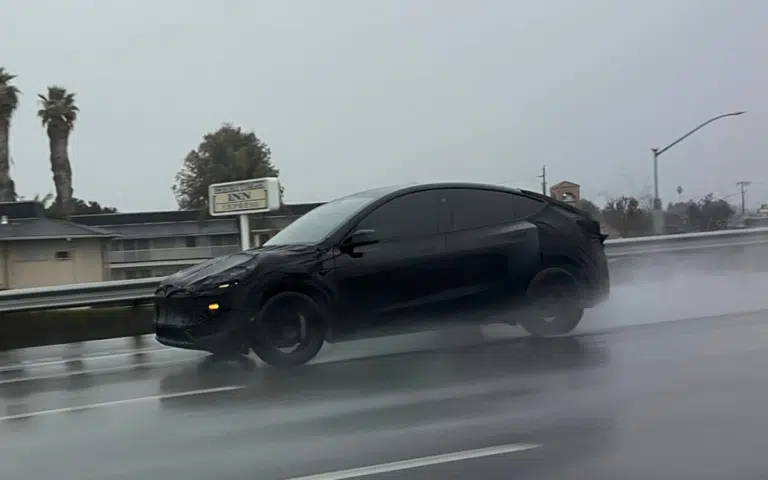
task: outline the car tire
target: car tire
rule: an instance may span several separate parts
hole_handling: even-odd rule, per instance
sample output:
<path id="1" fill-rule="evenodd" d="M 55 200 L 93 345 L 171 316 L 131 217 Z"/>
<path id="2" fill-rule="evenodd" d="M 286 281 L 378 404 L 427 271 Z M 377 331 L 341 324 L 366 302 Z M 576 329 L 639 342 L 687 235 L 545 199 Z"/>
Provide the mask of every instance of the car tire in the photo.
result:
<path id="1" fill-rule="evenodd" d="M 526 293 L 527 307 L 526 312 L 519 323 L 529 334 L 538 337 L 560 336 L 572 332 L 580 322 L 584 313 L 581 290 L 577 277 L 571 268 L 564 267 L 547 267 L 536 274 L 529 284 Z"/>
<path id="2" fill-rule="evenodd" d="M 293 367 L 305 364 L 316 356 L 324 344 L 327 333 L 327 322 L 322 308 L 310 296 L 296 292 L 283 292 L 270 297 L 259 310 L 252 325 L 252 351 L 265 363 L 274 367 Z M 298 332 L 296 336 L 297 348 L 289 353 L 280 350 L 293 340 L 285 331 Z M 281 331 L 280 335 L 275 335 L 277 329 Z"/>

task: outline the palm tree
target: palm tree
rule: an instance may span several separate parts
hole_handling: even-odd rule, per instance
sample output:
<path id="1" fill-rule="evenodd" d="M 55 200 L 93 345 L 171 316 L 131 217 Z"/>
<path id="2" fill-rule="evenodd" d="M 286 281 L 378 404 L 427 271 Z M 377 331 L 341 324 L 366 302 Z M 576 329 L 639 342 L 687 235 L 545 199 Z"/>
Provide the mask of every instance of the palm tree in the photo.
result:
<path id="1" fill-rule="evenodd" d="M 16 201 L 15 185 L 10 174 L 10 169 L 11 163 L 9 149 L 9 136 L 11 119 L 18 106 L 20 90 L 10 83 L 16 76 L 9 73 L 2 67 L 0 67 L 0 202 Z"/>
<path id="2" fill-rule="evenodd" d="M 47 95 L 38 95 L 40 107 L 37 113 L 47 131 L 49 139 L 50 159 L 56 193 L 55 205 L 57 214 L 64 217 L 71 216 L 73 208 L 73 195 L 72 172 L 68 152 L 68 146 L 69 136 L 74 126 L 79 110 L 75 103 L 75 94 L 67 92 L 65 88 L 57 86 L 49 86 Z"/>
<path id="3" fill-rule="evenodd" d="M 35 194 L 32 200 L 33 201 L 41 204 L 45 210 L 50 209 L 51 203 L 54 199 L 54 196 L 52 192 L 50 192 L 45 195 Z"/>

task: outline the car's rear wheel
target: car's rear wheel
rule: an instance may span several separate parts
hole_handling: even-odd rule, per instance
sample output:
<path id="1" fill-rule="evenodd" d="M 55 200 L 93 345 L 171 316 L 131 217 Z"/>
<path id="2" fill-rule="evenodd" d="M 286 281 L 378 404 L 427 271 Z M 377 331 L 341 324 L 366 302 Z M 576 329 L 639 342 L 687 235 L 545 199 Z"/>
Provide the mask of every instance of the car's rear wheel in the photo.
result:
<path id="1" fill-rule="evenodd" d="M 550 267 L 542 270 L 531 281 L 527 290 L 527 301 L 528 307 L 525 314 L 519 323 L 531 335 L 541 337 L 564 335 L 574 330 L 583 317 L 584 311 L 580 286 L 576 277 L 569 269 L 558 267 Z"/>
<path id="2" fill-rule="evenodd" d="M 252 325 L 252 337 L 251 342 L 254 353 L 264 362 L 274 367 L 289 367 L 302 365 L 313 359 L 321 349 L 326 339 L 327 325 L 321 308 L 311 297 L 297 292 L 282 292 L 268 299 L 260 309 Z"/>

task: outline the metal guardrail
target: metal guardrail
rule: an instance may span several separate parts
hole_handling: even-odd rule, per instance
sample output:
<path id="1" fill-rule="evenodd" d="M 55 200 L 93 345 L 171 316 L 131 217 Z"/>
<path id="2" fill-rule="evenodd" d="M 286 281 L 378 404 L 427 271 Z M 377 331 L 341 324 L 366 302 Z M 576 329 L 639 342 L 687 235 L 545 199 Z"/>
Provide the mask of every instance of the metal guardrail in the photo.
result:
<path id="1" fill-rule="evenodd" d="M 650 255 L 662 253 L 685 252 L 710 249 L 744 247 L 768 243 L 768 227 L 757 228 L 670 235 L 638 237 L 634 238 L 610 240 L 606 241 L 606 252 L 609 257 Z"/>
<path id="2" fill-rule="evenodd" d="M 7 290 L 0 292 L 0 313 L 91 306 L 106 306 L 147 304 L 151 302 L 156 288 L 163 277 L 114 281 Z M 760 228 L 634 238 L 611 240 L 606 241 L 606 252 L 609 258 L 632 256 L 640 256 L 669 253 L 684 253 L 709 249 L 746 247 L 762 244 L 768 245 L 768 226 Z"/>
<path id="3" fill-rule="evenodd" d="M 90 306 L 115 306 L 148 304 L 153 300 L 155 290 L 163 277 L 150 278 L 62 285 L 50 287 L 42 287 L 7 290 L 0 292 L 0 313 L 67 308 Z"/>

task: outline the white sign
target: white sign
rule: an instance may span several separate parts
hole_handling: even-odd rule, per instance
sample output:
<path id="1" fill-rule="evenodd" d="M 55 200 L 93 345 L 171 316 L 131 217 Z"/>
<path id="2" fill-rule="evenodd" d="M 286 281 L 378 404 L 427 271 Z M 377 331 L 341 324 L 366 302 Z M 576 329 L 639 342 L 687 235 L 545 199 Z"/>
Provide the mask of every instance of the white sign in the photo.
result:
<path id="1" fill-rule="evenodd" d="M 273 211 L 280 209 L 280 186 L 277 178 L 272 177 L 250 180 L 213 184 L 209 186 L 209 208 L 211 216 L 240 215 Z"/>

